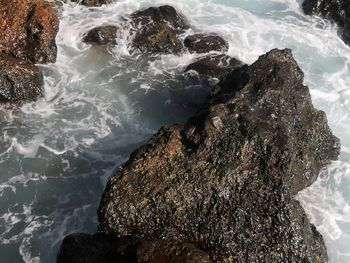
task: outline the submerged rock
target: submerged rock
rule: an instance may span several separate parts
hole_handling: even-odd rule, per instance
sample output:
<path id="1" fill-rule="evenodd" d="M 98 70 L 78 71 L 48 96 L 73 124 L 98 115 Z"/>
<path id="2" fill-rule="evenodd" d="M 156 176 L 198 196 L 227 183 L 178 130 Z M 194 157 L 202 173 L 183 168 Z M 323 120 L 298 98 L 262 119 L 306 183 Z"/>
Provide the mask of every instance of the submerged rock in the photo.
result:
<path id="1" fill-rule="evenodd" d="M 110 44 L 114 45 L 116 44 L 116 40 L 118 29 L 116 26 L 109 25 L 107 26 L 103 26 L 97 27 L 91 30 L 84 36 L 83 41 L 84 42 L 90 44 L 105 45 Z"/>
<path id="2" fill-rule="evenodd" d="M 314 14 L 321 16 L 334 22 L 340 27 L 340 34 L 346 44 L 350 45 L 350 1 L 346 0 L 305 0 L 302 6 L 305 14 L 310 15 Z"/>
<path id="3" fill-rule="evenodd" d="M 36 100 L 39 97 L 43 96 L 43 77 L 41 71 L 34 65 L 26 61 L 19 59 L 13 57 L 5 54 L 0 54 L 0 103 L 17 103 Z"/>
<path id="4" fill-rule="evenodd" d="M 55 62 L 57 53 L 57 49 L 55 39 L 58 29 L 59 21 L 50 4 L 41 0 L 9 0 L 5 1 L 0 1 L 0 52 L 9 53 L 19 58 L 28 60 L 33 63 L 42 63 Z"/>
<path id="5" fill-rule="evenodd" d="M 145 240 L 165 239 L 196 244 L 202 250 L 208 252 L 212 260 L 223 262 L 327 262 L 326 248 L 321 236 L 310 223 L 299 203 L 294 198 L 295 194 L 315 181 L 321 168 L 339 155 L 339 141 L 332 134 L 327 124 L 325 113 L 315 109 L 312 105 L 308 88 L 303 85 L 303 73 L 293 58 L 290 50 L 272 50 L 250 66 L 244 66 L 232 72 L 214 89 L 206 107 L 184 125 L 177 124 L 164 127 L 147 143 L 132 154 L 129 160 L 109 181 L 101 201 L 98 213 L 100 233 L 118 236 L 132 235 Z"/>
<path id="6" fill-rule="evenodd" d="M 216 34 L 211 33 L 213 34 L 197 34 L 188 36 L 184 41 L 185 47 L 187 47 L 190 52 L 203 53 L 207 53 L 211 51 L 215 51 L 224 52 L 228 50 L 228 43 L 221 37 Z"/>
<path id="7" fill-rule="evenodd" d="M 242 62 L 236 59 L 226 55 L 221 54 L 219 55 L 209 55 L 202 57 L 198 59 L 186 67 L 185 72 L 191 71 L 195 71 L 201 76 L 210 77 L 214 77 L 220 79 L 222 79 L 235 69 L 244 65 Z"/>
<path id="8" fill-rule="evenodd" d="M 209 255 L 196 247 L 192 244 L 173 241 L 168 242 L 163 240 L 151 241 L 140 240 L 132 237 L 118 238 L 108 236 L 80 234 L 76 234 L 65 237 L 57 257 L 57 263 L 77 263 L 82 262 L 97 263 L 102 262 L 107 263 L 111 262 L 128 263 L 132 262 L 137 263 L 142 263 L 146 262 L 151 263 L 174 263 L 178 262 L 189 263 L 210 263 Z"/>
<path id="9" fill-rule="evenodd" d="M 189 28 L 184 18 L 172 7 L 165 5 L 167 6 L 151 7 L 145 10 L 136 12 L 130 16 L 133 25 L 136 29 L 133 44 L 135 48 L 143 52 L 162 53 L 179 53 L 183 48 L 182 42 L 179 38 L 179 34 L 183 32 L 184 30 Z"/>

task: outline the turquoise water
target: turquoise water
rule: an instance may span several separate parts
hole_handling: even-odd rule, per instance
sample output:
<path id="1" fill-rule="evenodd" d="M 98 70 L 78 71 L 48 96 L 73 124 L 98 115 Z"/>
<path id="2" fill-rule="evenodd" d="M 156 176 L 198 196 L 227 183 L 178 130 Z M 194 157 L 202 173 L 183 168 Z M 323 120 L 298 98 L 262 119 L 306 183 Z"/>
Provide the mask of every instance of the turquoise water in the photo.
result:
<path id="1" fill-rule="evenodd" d="M 347 130 L 350 125 L 350 74 L 349 69 L 350 49 L 337 36 L 335 27 L 320 18 L 305 17 L 300 8 L 301 1 L 289 0 L 249 0 L 214 1 L 184 0 L 152 1 L 120 0 L 114 4 L 99 8 L 88 8 L 69 3 L 64 5 L 60 12 L 60 29 L 57 39 L 59 51 L 56 64 L 41 66 L 45 76 L 45 98 L 13 110 L 0 109 L 0 128 L 2 132 L 0 147 L 0 262 L 53 262 L 63 236 L 77 231 L 94 233 L 97 226 L 96 210 L 108 176 L 127 159 L 130 152 L 141 144 L 164 124 L 183 121 L 195 111 L 205 99 L 212 83 L 197 83 L 183 77 L 182 70 L 196 57 L 190 54 L 147 57 L 139 54 L 130 54 L 127 45 L 130 39 L 127 29 L 119 34 L 117 48 L 111 49 L 95 48 L 82 43 L 81 38 L 84 33 L 95 26 L 122 23 L 121 16 L 152 5 L 171 4 L 187 17 L 193 29 L 188 32 L 216 32 L 224 36 L 230 43 L 228 54 L 248 63 L 255 61 L 257 57 L 273 48 L 291 48 L 298 62 L 305 73 L 305 83 L 310 87 L 314 104 L 326 112 L 333 131 L 342 141 L 341 159 L 322 172 L 320 179 L 311 187 L 297 196 L 307 211 L 311 219 L 325 237 L 332 263 L 350 262 L 350 137 Z"/>

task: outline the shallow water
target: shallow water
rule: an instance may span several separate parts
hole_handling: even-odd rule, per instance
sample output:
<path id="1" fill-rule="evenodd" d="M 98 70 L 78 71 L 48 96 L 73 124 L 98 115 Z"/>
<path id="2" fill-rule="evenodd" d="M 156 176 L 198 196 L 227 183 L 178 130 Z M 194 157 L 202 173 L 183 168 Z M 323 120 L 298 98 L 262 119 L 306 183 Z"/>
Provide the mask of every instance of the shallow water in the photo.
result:
<path id="1" fill-rule="evenodd" d="M 96 210 L 107 179 L 114 169 L 124 162 L 132 150 L 149 138 L 158 128 L 167 123 L 183 121 L 195 111 L 205 99 L 212 83 L 197 83 L 183 76 L 182 70 L 195 56 L 190 54 L 149 57 L 144 55 L 130 54 L 127 46 L 129 39 L 128 28 L 120 33 L 117 47 L 109 50 L 89 46 L 82 43 L 82 35 L 91 28 L 105 24 L 123 24 L 122 16 L 144 7 L 165 4 L 173 5 L 187 17 L 194 31 L 216 32 L 224 36 L 230 43 L 228 54 L 251 64 L 262 54 L 273 48 L 291 48 L 298 62 L 305 73 L 305 83 L 310 87 L 314 105 L 326 112 L 332 129 L 342 142 L 341 159 L 322 172 L 320 179 L 311 187 L 297 196 L 318 228 L 325 237 L 332 263 L 350 262 L 350 136 L 347 131 L 350 126 L 350 71 L 350 49 L 338 38 L 335 27 L 320 18 L 305 17 L 300 8 L 301 1 L 291 0 L 213 0 L 209 1 L 189 0 L 146 1 L 142 0 L 120 0 L 114 4 L 99 8 L 88 8 L 70 3 L 64 5 L 60 12 L 60 30 L 57 37 L 58 57 L 55 64 L 41 66 L 45 76 L 45 98 L 15 110 L 0 109 L 1 129 L 0 150 L 0 262 L 54 262 L 62 237 L 73 232 L 95 232 L 97 224 Z"/>

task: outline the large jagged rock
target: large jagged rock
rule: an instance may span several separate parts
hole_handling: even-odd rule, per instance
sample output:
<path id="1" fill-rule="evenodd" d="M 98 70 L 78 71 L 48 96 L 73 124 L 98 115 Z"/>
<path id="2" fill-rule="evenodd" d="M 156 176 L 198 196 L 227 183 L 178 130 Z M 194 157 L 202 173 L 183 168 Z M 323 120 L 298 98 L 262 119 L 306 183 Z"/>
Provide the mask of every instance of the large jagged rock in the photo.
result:
<path id="1" fill-rule="evenodd" d="M 0 103 L 19 103 L 29 101 L 33 101 L 39 97 L 43 96 L 43 77 L 41 71 L 34 65 L 26 61 L 15 58 L 11 56 L 0 53 Z"/>
<path id="2" fill-rule="evenodd" d="M 310 223 L 302 208 L 294 198 L 296 193 L 314 182 L 321 168 L 339 155 L 339 141 L 329 130 L 325 113 L 315 109 L 312 105 L 308 88 L 303 85 L 303 73 L 293 58 L 290 50 L 273 50 L 260 57 L 252 66 L 244 66 L 232 72 L 214 89 L 206 107 L 184 125 L 176 124 L 164 127 L 147 143 L 132 153 L 129 160 L 109 181 L 102 198 L 98 213 L 99 223 L 99 233 L 117 236 L 133 236 L 147 240 L 173 240 L 193 243 L 202 250 L 208 252 L 212 260 L 222 262 L 302 262 L 306 263 L 327 262 L 327 253 L 322 237 Z"/>
<path id="3" fill-rule="evenodd" d="M 190 27 L 185 20 L 173 7 L 165 5 L 166 6 L 155 7 L 151 7 L 147 9 L 133 13 L 130 17 L 135 30 L 135 37 L 133 43 L 133 47 L 143 52 L 160 53 L 178 53 L 182 51 L 183 47 L 183 43 L 179 38 L 179 34 Z"/>
<path id="4" fill-rule="evenodd" d="M 107 236 L 80 234 L 76 234 L 65 237 L 57 257 L 57 263 L 105 263 L 145 263 L 175 263 L 179 262 L 188 263 L 212 263 L 208 254 L 198 249 L 192 244 L 173 241 L 170 242 L 161 240 L 151 241 L 140 240 L 132 237 L 118 238 Z"/>
<path id="5" fill-rule="evenodd" d="M 184 44 L 187 49 L 191 52 L 202 53 L 207 53 L 212 51 L 225 52 L 227 51 L 229 46 L 228 45 L 227 41 L 225 40 L 220 36 L 216 34 L 212 33 L 213 34 L 196 34 L 188 36 L 184 41 Z"/>
<path id="6" fill-rule="evenodd" d="M 185 72 L 194 71 L 198 73 L 202 77 L 210 77 L 214 78 L 223 79 L 231 72 L 235 69 L 244 66 L 242 62 L 236 59 L 226 55 L 221 54 L 219 55 L 209 55 L 199 58 L 195 61 L 186 67 Z"/>
<path id="7" fill-rule="evenodd" d="M 55 39 L 58 29 L 59 21 L 50 4 L 41 0 L 8 0 L 4 1 L 0 1 L 0 52 L 11 54 L 19 58 L 27 60 L 33 63 L 42 63 L 55 62 L 57 53 L 57 49 Z"/>
<path id="8" fill-rule="evenodd" d="M 350 1 L 346 0 L 305 0 L 302 6 L 304 11 L 308 16 L 313 14 L 321 16 L 334 22 L 340 27 L 340 34 L 346 44 L 350 45 Z"/>

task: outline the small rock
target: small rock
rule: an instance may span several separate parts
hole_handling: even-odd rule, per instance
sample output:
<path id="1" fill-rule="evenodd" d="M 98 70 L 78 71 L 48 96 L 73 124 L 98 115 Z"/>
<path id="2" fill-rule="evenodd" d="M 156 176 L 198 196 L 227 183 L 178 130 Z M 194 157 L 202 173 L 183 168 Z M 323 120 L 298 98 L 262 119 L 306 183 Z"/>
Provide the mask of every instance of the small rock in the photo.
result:
<path id="1" fill-rule="evenodd" d="M 208 55 L 200 58 L 194 62 L 189 65 L 185 70 L 185 72 L 192 70 L 196 71 L 200 76 L 211 77 L 222 79 L 232 71 L 237 68 L 243 66 L 242 62 L 236 59 L 226 55 Z"/>
<path id="2" fill-rule="evenodd" d="M 224 52 L 228 50 L 228 43 L 221 37 L 215 34 L 196 34 L 194 35 L 188 36 L 184 41 L 185 47 L 187 47 L 190 52 L 203 53 L 207 53 L 211 51 L 215 51 Z"/>
<path id="3" fill-rule="evenodd" d="M 130 16 L 136 26 L 144 26 L 152 23 L 156 24 L 160 22 L 165 22 L 174 29 L 179 30 L 184 30 L 190 28 L 186 21 L 184 17 L 176 11 L 176 9 L 168 5 L 158 7 L 151 7 L 144 10 L 135 12 Z"/>
<path id="4" fill-rule="evenodd" d="M 5 54 L 0 54 L 0 103 L 18 103 L 36 100 L 39 97 L 43 97 L 43 77 L 41 71 L 34 65 L 24 60 L 19 59 Z"/>
<path id="5" fill-rule="evenodd" d="M 175 30 L 167 25 L 169 24 L 163 22 L 159 22 L 154 25 L 147 27 L 137 34 L 133 42 L 134 47 L 143 52 L 160 53 L 164 53 L 166 54 L 171 53 L 175 54 L 181 52 L 183 48 L 182 42 L 179 39 L 177 35 Z"/>
<path id="6" fill-rule="evenodd" d="M 89 7 L 100 7 L 100 6 L 109 4 L 114 2 L 116 0 L 72 0 L 72 2 L 78 2 L 82 5 Z"/>
<path id="7" fill-rule="evenodd" d="M 135 48 L 143 52 L 162 53 L 180 53 L 183 49 L 183 44 L 179 38 L 179 34 L 189 27 L 183 17 L 171 6 L 162 6 L 158 7 L 151 7 L 145 10 L 136 12 L 130 16 L 133 25 L 136 29 L 136 33 L 133 44 Z"/>
<path id="8" fill-rule="evenodd" d="M 112 44 L 112 45 L 116 44 L 116 40 L 118 28 L 116 26 L 108 25 L 109 26 L 105 26 L 97 27 L 91 30 L 84 36 L 83 41 L 84 42 L 90 44 L 104 45 L 108 44 Z"/>

